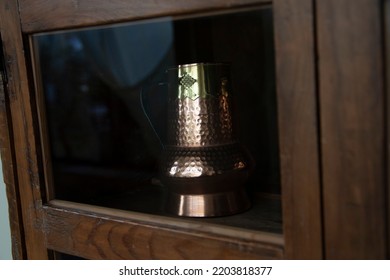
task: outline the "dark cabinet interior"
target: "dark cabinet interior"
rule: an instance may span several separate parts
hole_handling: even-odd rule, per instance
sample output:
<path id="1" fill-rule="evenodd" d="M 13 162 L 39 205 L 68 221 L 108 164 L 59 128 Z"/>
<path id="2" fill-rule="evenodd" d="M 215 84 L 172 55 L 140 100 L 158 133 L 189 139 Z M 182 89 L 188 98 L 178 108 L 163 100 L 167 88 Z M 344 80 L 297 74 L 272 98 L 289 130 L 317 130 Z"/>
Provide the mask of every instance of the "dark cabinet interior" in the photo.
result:
<path id="1" fill-rule="evenodd" d="M 159 179 L 159 164 L 166 140 L 167 110 L 167 70 L 179 64 L 188 64 L 201 62 L 216 63 L 228 63 L 231 68 L 234 114 L 239 140 L 252 156 L 255 163 L 246 187 L 252 198 L 253 208 L 248 212 L 235 217 L 207 220 L 228 225 L 281 232 L 281 218 L 280 187 L 275 81 L 275 66 L 272 7 L 261 7 L 249 10 L 231 10 L 221 14 L 195 15 L 179 18 L 164 18 L 106 26 L 37 34 L 32 36 L 33 47 L 32 54 L 36 63 L 34 70 L 36 74 L 37 93 L 41 121 L 42 138 L 45 143 L 43 154 L 51 164 L 46 169 L 47 187 L 50 198 L 154 214 L 168 215 L 164 210 L 165 188 Z"/>

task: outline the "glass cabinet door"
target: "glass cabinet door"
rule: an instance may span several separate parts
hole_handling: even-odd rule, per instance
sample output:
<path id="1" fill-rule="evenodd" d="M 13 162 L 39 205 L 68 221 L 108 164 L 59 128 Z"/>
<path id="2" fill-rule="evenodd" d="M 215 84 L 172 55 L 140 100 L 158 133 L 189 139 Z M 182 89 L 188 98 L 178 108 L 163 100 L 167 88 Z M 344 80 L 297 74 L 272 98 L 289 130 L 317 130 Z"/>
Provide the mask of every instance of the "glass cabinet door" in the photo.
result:
<path id="1" fill-rule="evenodd" d="M 243 9 L 184 17 L 168 17 L 97 27 L 34 34 L 31 39 L 36 87 L 45 162 L 45 178 L 49 198 L 71 201 L 159 215 L 172 216 L 165 211 L 166 189 L 159 176 L 162 153 L 167 140 L 169 82 L 167 70 L 182 65 L 201 63 L 222 63 L 230 65 L 233 120 L 237 138 L 255 163 L 244 188 L 251 198 L 252 207 L 244 213 L 225 218 L 203 219 L 205 221 L 281 233 L 280 199 L 268 199 L 280 196 L 280 179 L 275 84 L 274 40 L 273 35 L 272 10 L 269 6 L 249 10 Z M 258 223 L 262 219 L 267 222 Z"/>

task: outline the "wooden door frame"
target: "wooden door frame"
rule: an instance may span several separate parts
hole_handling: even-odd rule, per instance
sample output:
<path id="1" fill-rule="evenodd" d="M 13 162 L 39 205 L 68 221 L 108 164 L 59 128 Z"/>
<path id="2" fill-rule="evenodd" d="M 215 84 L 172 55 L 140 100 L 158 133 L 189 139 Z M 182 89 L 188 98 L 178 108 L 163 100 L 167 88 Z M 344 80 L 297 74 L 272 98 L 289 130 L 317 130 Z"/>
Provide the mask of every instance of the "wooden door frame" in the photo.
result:
<path id="1" fill-rule="evenodd" d="M 320 169 L 319 136 L 318 120 L 315 48 L 315 27 L 314 2 L 310 0 L 274 0 L 274 15 L 276 50 L 276 66 L 280 153 L 281 169 L 285 249 L 285 257 L 289 259 L 323 259 L 322 240 L 322 217 Z"/>
<path id="2" fill-rule="evenodd" d="M 7 90 L 9 99 L 6 105 L 9 111 L 8 120 L 9 130 L 12 134 L 9 141 L 15 156 L 15 167 L 11 171 L 17 180 L 15 184 L 19 190 L 26 248 L 26 259 L 45 259 L 49 257 L 46 246 L 47 228 L 45 212 L 45 195 L 40 154 L 40 143 L 34 96 L 30 92 L 31 80 L 26 67 L 28 63 L 24 50 L 24 36 L 32 33 L 50 30 L 125 21 L 169 14 L 172 10 L 174 14 L 184 14 L 194 11 L 202 12 L 228 8 L 234 4 L 244 7 L 272 2 L 263 0 L 234 0 L 228 1 L 216 0 L 210 1 L 206 10 L 199 1 L 183 1 L 165 0 L 161 6 L 150 6 L 148 1 L 115 1 L 113 5 L 106 6 L 106 0 L 94 1 L 94 5 L 89 5 L 87 0 L 83 1 L 76 5 L 70 0 L 59 1 L 36 0 L 4 0 L 0 7 L 1 26 L 5 53 L 7 58 L 6 65 L 9 76 Z M 275 37 L 279 136 L 283 205 L 284 235 L 284 257 L 290 259 L 323 259 L 320 167 L 317 113 L 315 50 L 314 9 L 312 0 L 273 0 Z M 137 9 L 130 9 L 137 4 Z"/>
<path id="3" fill-rule="evenodd" d="M 322 164 L 324 217 L 325 257 L 331 259 L 386 259 L 387 252 L 386 172 L 386 146 L 385 139 L 386 110 L 384 86 L 384 69 L 382 19 L 382 1 L 359 0 L 351 1 L 327 0 L 329 1 L 317 1 L 316 13 L 317 17 L 318 51 L 320 55 L 319 66 L 319 88 Z"/>
<path id="4" fill-rule="evenodd" d="M 36 123 L 33 119 L 33 106 L 34 102 L 30 93 L 22 35 L 20 25 L 20 20 L 17 1 L 7 0 L 1 2 L 0 11 L 0 22 L 4 54 L 6 59 L 7 82 L 6 89 L 7 94 L 6 113 L 8 128 L 4 133 L 13 134 L 8 137 L 9 143 L 6 144 L 11 150 L 12 162 L 2 162 L 6 166 L 13 164 L 14 168 L 5 174 L 7 181 L 11 179 L 11 183 L 6 182 L 7 189 L 10 190 L 15 185 L 19 195 L 15 197 L 9 197 L 9 202 L 12 206 L 13 200 L 19 200 L 22 220 L 23 230 L 20 234 L 24 236 L 24 242 L 26 250 L 26 258 L 31 259 L 48 259 L 48 254 L 45 246 L 44 229 L 44 224 L 42 206 L 43 201 L 42 190 L 43 186 L 41 182 L 38 160 L 39 155 L 36 128 Z M 14 208 L 10 208 L 10 218 L 18 215 Z M 19 246 L 13 242 L 14 247 Z M 17 179 L 12 182 L 12 178 Z M 19 257 L 14 255 L 15 259 Z"/>
<path id="5" fill-rule="evenodd" d="M 21 208 L 19 196 L 17 185 L 16 169 L 14 151 L 11 140 L 12 136 L 12 131 L 9 131 L 10 123 L 8 103 L 9 103 L 7 88 L 6 87 L 8 78 L 3 67 L 5 67 L 5 58 L 3 54 L 3 46 L 1 42 L 0 59 L 2 73 L 0 73 L 0 131 L 2 132 L 0 135 L 0 152 L 1 158 L 4 163 L 2 166 L 3 177 L 6 187 L 6 193 L 8 201 L 10 227 L 11 233 L 12 253 L 13 259 L 22 259 L 26 258 L 26 250 L 24 240 L 24 233 L 21 212 Z M 1 38 L 1 32 L 0 34 L 0 40 Z"/>

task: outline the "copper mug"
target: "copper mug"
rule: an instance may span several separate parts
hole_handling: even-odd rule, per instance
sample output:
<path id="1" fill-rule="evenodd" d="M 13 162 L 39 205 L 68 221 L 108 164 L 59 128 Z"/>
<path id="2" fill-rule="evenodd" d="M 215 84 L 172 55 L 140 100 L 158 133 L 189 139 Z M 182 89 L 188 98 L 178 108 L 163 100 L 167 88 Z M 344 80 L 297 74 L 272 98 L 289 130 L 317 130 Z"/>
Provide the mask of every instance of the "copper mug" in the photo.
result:
<path id="1" fill-rule="evenodd" d="M 196 63 L 177 66 L 168 70 L 168 115 L 167 140 L 162 153 L 162 159 L 160 164 L 161 180 L 168 190 L 168 198 L 166 204 L 166 208 L 169 212 L 180 216 L 199 217 L 221 216 L 234 214 L 246 210 L 251 206 L 244 186 L 252 166 L 250 155 L 245 152 L 235 136 L 232 115 L 232 100 L 230 84 L 230 65 L 220 63 Z"/>

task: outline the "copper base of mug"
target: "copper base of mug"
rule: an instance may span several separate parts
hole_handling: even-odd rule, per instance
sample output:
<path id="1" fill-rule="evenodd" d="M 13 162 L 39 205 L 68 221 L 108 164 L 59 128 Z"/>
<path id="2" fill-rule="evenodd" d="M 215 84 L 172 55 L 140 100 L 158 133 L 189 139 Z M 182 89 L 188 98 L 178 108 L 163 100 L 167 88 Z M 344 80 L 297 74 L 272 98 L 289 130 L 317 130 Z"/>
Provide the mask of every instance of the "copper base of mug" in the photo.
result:
<path id="1" fill-rule="evenodd" d="M 170 213 L 180 216 L 193 217 L 209 217 L 233 215 L 245 211 L 250 207 L 250 203 L 246 193 L 244 190 L 239 190 L 230 192 L 211 194 L 186 194 L 168 193 L 168 200 L 166 206 L 166 210 Z"/>
<path id="2" fill-rule="evenodd" d="M 247 210 L 250 206 L 250 201 L 245 189 L 244 184 L 248 176 L 248 170 L 237 170 L 214 176 L 208 176 L 193 178 L 163 178 L 163 183 L 167 189 L 166 211 L 174 215 L 190 217 L 205 217 L 226 216 L 236 214 Z"/>

